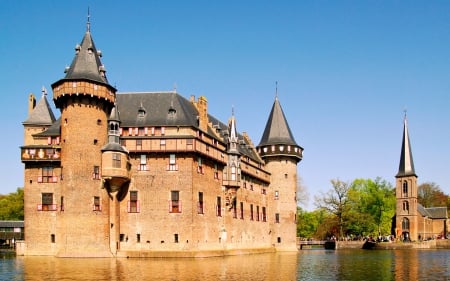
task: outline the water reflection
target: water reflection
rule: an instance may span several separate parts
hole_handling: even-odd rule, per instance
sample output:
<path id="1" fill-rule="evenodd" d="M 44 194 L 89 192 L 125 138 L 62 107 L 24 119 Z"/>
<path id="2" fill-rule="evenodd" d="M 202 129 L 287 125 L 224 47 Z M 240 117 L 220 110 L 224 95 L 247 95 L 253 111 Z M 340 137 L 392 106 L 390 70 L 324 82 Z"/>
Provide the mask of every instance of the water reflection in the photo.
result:
<path id="1" fill-rule="evenodd" d="M 279 281 L 290 280 L 444 280 L 450 280 L 450 250 L 348 250 L 340 249 L 335 251 L 323 250 L 306 250 L 295 253 L 278 253 L 194 259 L 189 258 L 177 259 L 83 259 L 40 257 L 16 257 L 0 255 L 0 280 L 163 280 L 275 280 Z"/>

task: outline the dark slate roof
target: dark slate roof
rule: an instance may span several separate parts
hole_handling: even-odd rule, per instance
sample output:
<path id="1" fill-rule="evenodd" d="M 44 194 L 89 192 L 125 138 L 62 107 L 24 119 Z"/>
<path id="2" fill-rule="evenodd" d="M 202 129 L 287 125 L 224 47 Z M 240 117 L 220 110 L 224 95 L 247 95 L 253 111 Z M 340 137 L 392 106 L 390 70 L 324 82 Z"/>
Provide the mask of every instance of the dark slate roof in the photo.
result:
<path id="1" fill-rule="evenodd" d="M 88 28 L 82 40 L 81 44 L 75 47 L 76 53 L 74 58 L 70 66 L 66 71 L 66 76 L 61 80 L 86 80 L 93 81 L 110 86 L 107 80 L 105 72 L 103 72 L 104 67 L 100 59 L 100 54 L 96 48 L 90 32 L 89 28 Z M 102 71 L 104 74 L 102 76 Z M 58 83 L 59 81 L 55 83 L 54 84 Z"/>
<path id="2" fill-rule="evenodd" d="M 425 208 L 431 218 L 438 219 L 448 218 L 448 216 L 447 207 L 431 207 L 429 208 Z"/>
<path id="3" fill-rule="evenodd" d="M 417 176 L 415 172 L 413 159 L 411 147 L 408 130 L 407 121 L 406 116 L 404 119 L 404 126 L 402 144 L 400 160 L 398 173 L 397 173 L 396 177 L 415 176 Z"/>
<path id="4" fill-rule="evenodd" d="M 298 146 L 293 136 L 279 101 L 276 97 L 272 108 L 262 137 L 259 146 L 273 145 L 277 144 L 292 145 Z"/>
<path id="5" fill-rule="evenodd" d="M 24 221 L 0 221 L 0 227 L 17 228 L 15 227 L 22 228 L 24 227 Z"/>
<path id="6" fill-rule="evenodd" d="M 142 93 L 119 93 L 116 97 L 116 101 L 120 114 L 121 127 L 134 127 L 157 126 L 189 126 L 198 127 L 197 118 L 198 112 L 194 105 L 189 101 L 175 92 L 144 92 Z M 143 113 L 141 116 L 139 113 L 140 109 Z"/>
<path id="7" fill-rule="evenodd" d="M 115 121 L 120 122 L 120 116 L 118 108 L 119 107 L 115 104 L 111 111 L 110 115 L 108 119 L 110 121 Z"/>
<path id="8" fill-rule="evenodd" d="M 61 121 L 61 117 L 59 117 L 48 129 L 40 133 L 33 135 L 39 137 L 60 136 L 61 132 L 60 131 Z"/>
<path id="9" fill-rule="evenodd" d="M 37 104 L 31 112 L 28 117 L 23 123 L 23 125 L 50 125 L 54 123 L 55 119 L 55 117 L 51 109 L 46 97 L 46 94 L 43 94 L 41 98 Z"/>
<path id="10" fill-rule="evenodd" d="M 114 151 L 128 153 L 128 152 L 124 147 L 117 143 L 107 143 L 107 144 L 103 146 L 101 150 L 104 151 Z"/>

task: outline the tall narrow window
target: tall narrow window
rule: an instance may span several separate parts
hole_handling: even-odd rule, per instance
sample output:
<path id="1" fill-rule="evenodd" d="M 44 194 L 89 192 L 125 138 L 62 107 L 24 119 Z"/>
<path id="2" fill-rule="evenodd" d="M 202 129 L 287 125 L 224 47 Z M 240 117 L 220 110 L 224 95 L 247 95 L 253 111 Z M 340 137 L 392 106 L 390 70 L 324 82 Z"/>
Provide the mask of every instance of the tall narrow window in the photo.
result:
<path id="1" fill-rule="evenodd" d="M 199 192 L 198 195 L 198 214 L 204 214 L 204 207 L 203 196 L 203 192 Z"/>
<path id="2" fill-rule="evenodd" d="M 275 194 L 274 199 L 277 200 L 279 199 L 279 191 L 275 191 Z"/>
<path id="3" fill-rule="evenodd" d="M 140 206 L 138 198 L 138 191 L 130 191 L 130 199 L 128 203 L 128 212 L 131 213 L 139 213 L 140 211 Z"/>
<path id="4" fill-rule="evenodd" d="M 147 156 L 145 154 L 141 154 L 143 155 L 140 155 L 140 161 L 139 170 L 142 171 L 146 171 L 147 169 Z"/>
<path id="5" fill-rule="evenodd" d="M 56 234 L 51 234 L 51 243 L 55 243 L 56 242 L 55 235 Z"/>
<path id="6" fill-rule="evenodd" d="M 100 167 L 98 166 L 94 166 L 93 169 L 93 179 L 97 179 L 96 180 L 100 179 Z"/>
<path id="7" fill-rule="evenodd" d="M 243 202 L 240 202 L 240 219 L 244 219 L 244 207 Z"/>
<path id="8" fill-rule="evenodd" d="M 256 221 L 259 221 L 259 206 L 256 206 Z"/>
<path id="9" fill-rule="evenodd" d="M 94 196 L 93 211 L 101 211 L 100 198 L 99 196 Z"/>
<path id="10" fill-rule="evenodd" d="M 265 222 L 267 221 L 266 214 L 266 207 L 262 207 L 262 221 Z"/>
<path id="11" fill-rule="evenodd" d="M 409 182 L 405 181 L 403 183 L 403 196 L 406 197 L 407 197 L 408 193 L 408 183 Z"/>
<path id="12" fill-rule="evenodd" d="M 232 206 L 233 218 L 236 219 L 237 217 L 237 211 L 236 200 L 234 200 L 231 202 Z"/>
<path id="13" fill-rule="evenodd" d="M 280 217 L 279 213 L 276 213 L 275 216 L 275 223 L 280 223 Z"/>
<path id="14" fill-rule="evenodd" d="M 236 170 L 237 170 L 235 166 L 234 167 L 234 163 L 231 167 L 231 173 L 230 180 L 235 181 L 236 179 Z"/>
<path id="15" fill-rule="evenodd" d="M 121 168 L 121 155 L 118 153 L 113 153 L 112 156 L 112 164 L 113 168 Z"/>
<path id="16" fill-rule="evenodd" d="M 178 234 L 174 234 L 174 243 L 179 243 L 179 235 Z"/>
<path id="17" fill-rule="evenodd" d="M 405 231 L 409 230 L 409 219 L 407 218 L 403 218 L 402 223 L 402 230 Z"/>
<path id="18" fill-rule="evenodd" d="M 204 173 L 202 163 L 202 158 L 200 157 L 198 157 L 198 161 L 197 172 L 201 174 L 202 174 Z"/>
<path id="19" fill-rule="evenodd" d="M 254 221 L 252 220 L 254 220 L 253 208 L 253 204 L 250 204 L 250 220 Z"/>
<path id="20" fill-rule="evenodd" d="M 167 168 L 167 170 L 172 171 L 177 171 L 178 169 L 178 167 L 176 163 L 176 155 L 174 154 L 170 154 L 169 159 L 169 164 Z"/>
<path id="21" fill-rule="evenodd" d="M 403 204 L 403 211 L 404 211 L 408 212 L 409 210 L 409 202 L 408 201 L 404 201 Z"/>
<path id="22" fill-rule="evenodd" d="M 137 139 L 136 142 L 136 150 L 142 150 L 142 139 Z"/>
<path id="23" fill-rule="evenodd" d="M 141 241 L 141 235 L 140 234 L 136 234 L 137 242 L 138 243 L 142 242 Z"/>
<path id="24" fill-rule="evenodd" d="M 60 211 L 64 211 L 64 198 L 62 195 L 60 198 Z"/>
<path id="25" fill-rule="evenodd" d="M 181 202 L 179 199 L 179 191 L 171 191 L 171 198 L 169 206 L 169 212 L 172 213 L 181 213 Z"/>
<path id="26" fill-rule="evenodd" d="M 214 179 L 219 179 L 219 177 L 218 166 L 216 162 L 214 165 Z"/>
<path id="27" fill-rule="evenodd" d="M 221 200 L 221 198 L 219 195 L 217 198 L 216 211 L 216 215 L 220 217 L 222 216 Z"/>

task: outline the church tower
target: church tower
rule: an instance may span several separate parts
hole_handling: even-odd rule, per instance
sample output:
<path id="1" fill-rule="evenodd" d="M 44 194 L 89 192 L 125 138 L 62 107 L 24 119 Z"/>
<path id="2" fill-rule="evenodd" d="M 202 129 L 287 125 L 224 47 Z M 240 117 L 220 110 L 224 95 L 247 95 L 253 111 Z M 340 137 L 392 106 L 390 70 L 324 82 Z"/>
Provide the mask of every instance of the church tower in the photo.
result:
<path id="1" fill-rule="evenodd" d="M 396 236 L 402 239 L 413 240 L 418 240 L 418 213 L 417 190 L 417 176 L 415 172 L 411 147 L 408 130 L 406 114 L 404 120 L 404 124 L 402 144 L 399 168 L 396 178 Z"/>
<path id="2" fill-rule="evenodd" d="M 88 16 L 87 28 L 81 43 L 75 47 L 75 56 L 70 66 L 65 70 L 66 76 L 52 85 L 54 103 L 61 113 L 61 169 L 60 204 L 64 211 L 58 216 L 54 241 L 56 248 L 56 255 L 64 257 L 79 256 L 94 256 L 98 257 L 111 256 L 110 245 L 110 221 L 109 210 L 110 198 L 108 192 L 104 189 L 100 174 L 102 162 L 102 148 L 108 141 L 108 118 L 115 102 L 116 90 L 107 80 L 105 67 L 101 62 L 101 52 L 97 50 L 91 35 L 89 18 Z"/>
<path id="3" fill-rule="evenodd" d="M 273 105 L 261 140 L 257 148 L 258 152 L 265 162 L 267 170 L 271 173 L 271 179 L 269 188 L 271 197 L 268 215 L 270 226 L 271 243 L 276 246 L 279 250 L 296 250 L 296 222 L 297 202 L 296 198 L 297 186 L 297 163 L 301 161 L 303 148 L 298 145 L 293 136 L 279 101 L 277 96 Z"/>

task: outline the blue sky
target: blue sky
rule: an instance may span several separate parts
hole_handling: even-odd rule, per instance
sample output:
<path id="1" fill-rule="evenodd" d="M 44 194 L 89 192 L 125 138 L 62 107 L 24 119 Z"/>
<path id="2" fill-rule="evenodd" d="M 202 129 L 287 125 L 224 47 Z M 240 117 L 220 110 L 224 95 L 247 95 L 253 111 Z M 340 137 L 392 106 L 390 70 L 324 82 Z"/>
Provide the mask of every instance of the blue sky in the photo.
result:
<path id="1" fill-rule="evenodd" d="M 305 148 L 304 157 L 297 168 L 311 200 L 308 208 L 313 208 L 314 196 L 331 188 L 330 179 L 349 181 L 358 178 L 382 178 L 394 184 L 399 162 L 404 112 L 406 108 L 416 171 L 420 182 L 436 182 L 446 194 L 450 194 L 450 110 L 450 1 L 189 1 L 24 1 L 2 0 L 0 4 L 0 82 L 4 109 L 0 112 L 4 125 L 1 195 L 12 192 L 23 185 L 23 165 L 20 161 L 19 147 L 23 144 L 23 122 L 27 117 L 27 99 L 30 92 L 40 97 L 41 86 L 45 86 L 51 94 L 51 84 L 64 76 L 63 69 L 72 62 L 75 45 L 80 42 L 85 32 L 88 6 L 90 10 L 91 31 L 97 48 L 102 50 L 109 82 L 121 91 L 148 91 L 171 90 L 175 87 L 184 97 L 206 95 L 209 112 L 223 121 L 228 120 L 234 107 L 238 130 L 249 134 L 256 146 L 259 142 L 275 96 L 275 82 L 278 81 L 278 96 L 297 143 Z"/>

